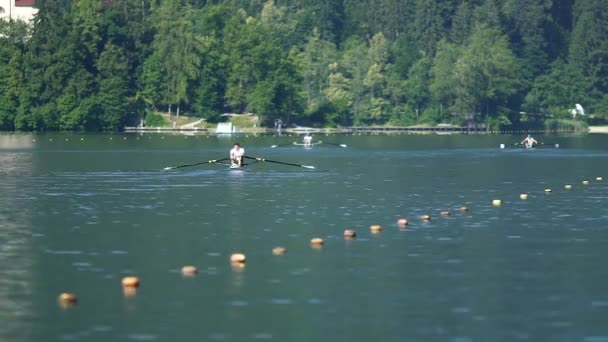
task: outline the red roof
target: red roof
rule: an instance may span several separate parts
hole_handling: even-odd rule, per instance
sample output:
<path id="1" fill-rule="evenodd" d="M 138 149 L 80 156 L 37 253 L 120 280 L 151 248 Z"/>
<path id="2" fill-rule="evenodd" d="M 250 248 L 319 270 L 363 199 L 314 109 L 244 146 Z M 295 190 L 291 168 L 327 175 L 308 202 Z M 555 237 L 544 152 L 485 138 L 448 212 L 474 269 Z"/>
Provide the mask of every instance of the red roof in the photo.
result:
<path id="1" fill-rule="evenodd" d="M 35 0 L 15 0 L 15 6 L 35 6 Z"/>

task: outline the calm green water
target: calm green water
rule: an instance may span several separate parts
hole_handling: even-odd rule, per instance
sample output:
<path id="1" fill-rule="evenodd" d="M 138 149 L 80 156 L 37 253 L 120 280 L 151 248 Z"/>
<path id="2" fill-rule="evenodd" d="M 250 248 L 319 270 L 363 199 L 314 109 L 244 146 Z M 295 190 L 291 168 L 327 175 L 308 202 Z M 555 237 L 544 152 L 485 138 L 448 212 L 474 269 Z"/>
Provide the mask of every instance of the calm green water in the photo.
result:
<path id="1" fill-rule="evenodd" d="M 214 164 L 163 172 L 162 167 L 225 157 L 232 138 L 151 135 L 0 135 L 0 341 L 455 341 L 565 341 L 608 342 L 608 211 L 608 136 L 554 136 L 536 137 L 546 144 L 532 151 L 511 147 L 521 136 L 334 136 L 322 139 L 350 145 L 346 149 L 325 145 L 308 150 L 295 147 L 270 149 L 269 145 L 294 141 L 294 137 L 239 137 L 250 156 L 317 166 L 318 171 L 261 162 L 236 173 Z M 138 275 L 143 282 L 135 297 L 125 298 L 119 281 L 126 275 Z M 79 298 L 78 306 L 63 310 L 55 300 L 60 292 L 75 292 Z M 246 268 L 234 270 L 227 259 L 234 251 L 248 254 Z M 180 267 L 189 264 L 198 266 L 199 274 L 193 278 L 181 277 Z M 357 229 L 357 240 L 345 241 L 341 235 L 346 228 Z M 323 237 L 326 245 L 320 250 L 309 247 L 310 238 Z M 394 222 L 402 216 L 412 221 L 407 229 L 401 231 Z M 279 244 L 289 250 L 285 256 L 272 256 L 271 249 Z M 383 225 L 382 234 L 371 235 L 370 224 Z M 424 224 L 417 217 L 430 213 L 432 220 Z M 439 217 L 440 210 L 453 210 L 449 218 Z M 462 204 L 472 209 L 465 215 L 457 211 Z M 492 207 L 492 199 L 503 199 L 502 207 Z M 521 192 L 529 193 L 528 201 L 518 199 Z M 511 146 L 503 151 L 498 148 L 501 142 Z"/>

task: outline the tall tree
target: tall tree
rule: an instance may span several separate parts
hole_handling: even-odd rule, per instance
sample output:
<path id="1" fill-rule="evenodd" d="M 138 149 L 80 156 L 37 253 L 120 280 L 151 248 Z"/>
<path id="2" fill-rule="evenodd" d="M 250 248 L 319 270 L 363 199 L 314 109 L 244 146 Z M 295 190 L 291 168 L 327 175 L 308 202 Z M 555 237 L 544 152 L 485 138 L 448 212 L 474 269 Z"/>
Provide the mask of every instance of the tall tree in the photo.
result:
<path id="1" fill-rule="evenodd" d="M 458 82 L 458 95 L 456 104 L 460 113 L 473 113 L 477 121 L 486 121 L 496 119 L 501 123 L 508 123 L 507 110 L 508 97 L 516 92 L 520 77 L 516 58 L 510 49 L 507 37 L 497 30 L 482 24 L 471 36 L 470 43 L 456 63 L 455 68 L 456 78 Z"/>

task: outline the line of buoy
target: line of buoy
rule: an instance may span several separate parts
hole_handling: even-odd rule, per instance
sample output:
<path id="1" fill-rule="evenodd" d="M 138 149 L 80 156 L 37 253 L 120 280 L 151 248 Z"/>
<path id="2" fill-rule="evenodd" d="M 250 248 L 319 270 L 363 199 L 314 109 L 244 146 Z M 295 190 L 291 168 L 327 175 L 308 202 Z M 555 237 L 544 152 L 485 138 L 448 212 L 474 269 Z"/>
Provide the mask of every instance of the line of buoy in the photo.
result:
<path id="1" fill-rule="evenodd" d="M 127 297 L 134 296 L 140 286 L 140 279 L 135 276 L 125 276 L 121 281 L 124 294 Z M 72 307 L 78 303 L 78 298 L 74 293 L 64 292 L 58 296 L 57 300 L 60 306 L 64 308 L 68 308 Z M 246 262 L 246 255 L 242 253 L 235 253 L 230 255 L 230 262 L 235 270 L 243 269 Z M 192 265 L 186 265 L 181 268 L 181 274 L 185 277 L 193 277 L 197 275 L 198 269 Z M 318 249 L 324 247 L 324 239 L 317 237 L 310 239 L 310 244 L 312 248 Z M 287 248 L 280 246 L 272 248 L 272 254 L 276 256 L 286 255 Z M 356 232 L 352 229 L 345 229 L 343 235 L 345 240 L 351 240 L 356 238 Z M 405 218 L 400 218 L 395 222 L 399 228 L 403 229 L 409 225 L 409 221 Z M 382 231 L 382 226 L 378 224 L 370 225 L 370 233 L 377 234 Z M 421 220 L 427 222 L 431 220 L 431 215 L 424 214 L 419 216 Z M 504 203 L 499 199 L 492 199 L 492 206 L 500 206 Z M 451 216 L 450 210 L 443 210 L 439 212 L 442 217 Z M 457 209 L 462 213 L 466 213 L 471 210 L 466 206 L 462 206 Z M 529 197 L 527 193 L 520 193 L 519 198 L 525 201 Z M 573 188 L 572 184 L 567 184 L 563 187 L 569 191 Z M 551 188 L 546 188 L 543 192 L 548 193 L 552 192 Z M 589 180 L 583 180 L 582 183 L 588 186 Z M 604 179 L 598 176 L 595 180 L 600 181 Z"/>

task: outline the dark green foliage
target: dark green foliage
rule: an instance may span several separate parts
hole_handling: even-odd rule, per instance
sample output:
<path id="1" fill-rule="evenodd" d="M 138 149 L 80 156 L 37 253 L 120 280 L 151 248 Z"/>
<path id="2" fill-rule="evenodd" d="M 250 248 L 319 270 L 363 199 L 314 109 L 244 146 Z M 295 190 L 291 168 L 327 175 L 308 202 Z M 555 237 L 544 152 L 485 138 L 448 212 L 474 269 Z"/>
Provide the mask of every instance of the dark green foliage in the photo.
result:
<path id="1" fill-rule="evenodd" d="M 540 128 L 546 118 L 569 118 L 576 103 L 582 104 L 589 114 L 586 118 L 596 123 L 608 117 L 608 0 L 299 0 L 113 0 L 38 0 L 39 13 L 32 27 L 18 22 L 0 22 L 0 130 L 120 130 L 139 121 L 148 112 L 160 110 L 217 120 L 222 113 L 253 113 L 261 117 L 263 125 L 272 125 L 276 118 L 288 123 L 320 126 L 396 124 L 396 125 L 485 122 L 492 130 L 513 124 Z"/>

